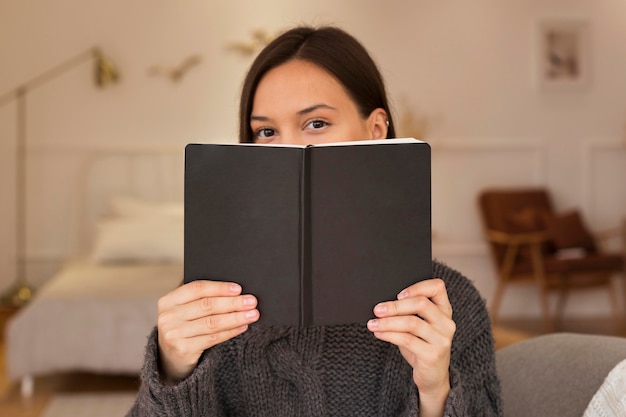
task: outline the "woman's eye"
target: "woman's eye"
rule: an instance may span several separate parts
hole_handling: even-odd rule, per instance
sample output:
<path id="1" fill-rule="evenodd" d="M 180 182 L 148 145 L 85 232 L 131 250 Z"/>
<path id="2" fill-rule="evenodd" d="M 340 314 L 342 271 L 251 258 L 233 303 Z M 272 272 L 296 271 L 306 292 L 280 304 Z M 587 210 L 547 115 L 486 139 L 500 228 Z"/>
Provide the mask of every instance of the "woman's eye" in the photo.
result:
<path id="1" fill-rule="evenodd" d="M 275 135 L 275 130 L 270 128 L 263 128 L 256 131 L 256 137 L 259 139 L 263 140 L 267 140 L 271 138 Z"/>
<path id="2" fill-rule="evenodd" d="M 327 127 L 330 124 L 325 121 L 321 120 L 314 120 L 309 123 L 308 123 L 306 127 L 310 129 L 317 130 Z"/>

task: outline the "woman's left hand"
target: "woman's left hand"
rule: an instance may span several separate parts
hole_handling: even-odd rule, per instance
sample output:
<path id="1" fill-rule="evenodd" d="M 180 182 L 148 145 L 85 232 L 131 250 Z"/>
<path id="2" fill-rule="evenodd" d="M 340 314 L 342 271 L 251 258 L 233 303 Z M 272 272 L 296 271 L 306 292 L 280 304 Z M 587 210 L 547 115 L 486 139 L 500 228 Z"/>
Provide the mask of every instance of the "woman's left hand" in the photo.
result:
<path id="1" fill-rule="evenodd" d="M 456 328 L 455 323 L 452 319 L 452 309 L 443 279 L 430 279 L 416 283 L 399 293 L 396 301 L 382 302 L 375 306 L 374 313 L 377 318 L 368 322 L 368 329 L 379 339 L 389 342 L 398 346 L 402 355 L 413 368 L 413 379 L 420 393 L 420 417 L 427 415 L 442 415 L 446 400 L 450 390 L 449 366 L 452 341 Z"/>

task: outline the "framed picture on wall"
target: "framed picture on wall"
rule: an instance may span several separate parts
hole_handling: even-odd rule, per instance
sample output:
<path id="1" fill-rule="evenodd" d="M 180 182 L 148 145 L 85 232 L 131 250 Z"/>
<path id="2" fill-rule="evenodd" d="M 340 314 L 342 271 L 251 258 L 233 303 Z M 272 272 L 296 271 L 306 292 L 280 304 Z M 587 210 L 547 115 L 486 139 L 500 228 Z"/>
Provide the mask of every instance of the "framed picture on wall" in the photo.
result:
<path id="1" fill-rule="evenodd" d="M 589 22 L 583 18 L 544 18 L 539 20 L 537 30 L 537 57 L 536 55 L 538 81 L 540 88 L 544 90 L 581 90 L 588 86 L 590 75 L 590 45 Z"/>

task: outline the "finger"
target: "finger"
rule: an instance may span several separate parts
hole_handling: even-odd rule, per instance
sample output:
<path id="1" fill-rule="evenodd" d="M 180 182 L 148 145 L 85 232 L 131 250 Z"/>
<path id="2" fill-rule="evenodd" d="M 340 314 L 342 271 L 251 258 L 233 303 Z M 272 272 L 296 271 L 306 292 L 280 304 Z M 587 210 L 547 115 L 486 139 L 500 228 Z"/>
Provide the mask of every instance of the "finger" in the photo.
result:
<path id="1" fill-rule="evenodd" d="M 380 303 L 374 307 L 374 314 L 378 317 L 405 316 L 412 315 L 417 315 L 425 319 L 430 322 L 433 322 L 439 319 L 449 318 L 446 312 L 445 312 L 430 299 L 423 296 L 418 296 L 395 301 L 391 301 Z"/>
<path id="2" fill-rule="evenodd" d="M 430 299 L 421 296 L 419 297 L 414 297 L 396 301 L 380 303 L 374 309 L 375 316 L 379 318 L 406 317 L 409 323 L 419 323 L 411 318 L 413 317 L 432 326 L 438 332 L 447 336 L 453 335 L 456 330 L 456 326 L 451 316 L 451 313 L 446 313 L 438 306 L 433 303 Z"/>
<path id="3" fill-rule="evenodd" d="M 169 340 L 186 339 L 206 335 L 223 333 L 257 321 L 260 315 L 258 310 L 254 309 L 249 311 L 207 316 L 186 322 L 184 326 L 162 326 L 165 333 L 165 337 Z"/>
<path id="4" fill-rule="evenodd" d="M 167 294 L 159 300 L 158 305 L 159 310 L 166 310 L 178 305 L 185 304 L 198 299 L 206 297 L 233 296 L 240 295 L 242 290 L 239 284 L 231 282 L 212 281 L 204 280 L 196 280 L 179 287 Z"/>
<path id="5" fill-rule="evenodd" d="M 245 311 L 253 309 L 257 306 L 257 300 L 255 296 L 248 294 L 230 297 L 205 297 L 180 306 L 180 318 L 184 320 L 192 320 L 211 315 L 222 314 L 239 311 Z"/>
<path id="6" fill-rule="evenodd" d="M 181 343 L 174 344 L 170 345 L 171 351 L 181 355 L 186 354 L 189 352 L 195 352 L 200 353 L 207 349 L 216 345 L 222 343 L 243 333 L 248 329 L 248 325 L 244 325 L 217 333 L 206 334 L 202 334 L 187 338 Z"/>
<path id="7" fill-rule="evenodd" d="M 233 329 L 231 329 L 215 334 L 211 334 L 198 336 L 190 340 L 195 344 L 203 351 L 211 347 L 224 342 L 233 338 L 244 332 L 248 329 L 248 325 L 244 325 Z"/>
<path id="8" fill-rule="evenodd" d="M 385 333 L 389 332 L 396 333 L 403 333 L 417 337 L 427 342 L 434 344 L 445 344 L 450 337 L 449 332 L 441 332 L 434 326 L 428 323 L 422 319 L 416 316 L 397 316 L 380 319 L 373 319 L 368 321 L 367 326 L 369 330 L 375 333 Z"/>
<path id="9" fill-rule="evenodd" d="M 416 316 L 396 316 L 398 317 L 393 317 L 372 319 L 367 322 L 368 329 L 373 332 L 399 332 L 410 333 L 418 337 L 425 338 L 427 333 L 432 329 L 425 321 Z"/>
<path id="10" fill-rule="evenodd" d="M 422 352 L 429 348 L 432 345 L 422 339 L 405 332 L 392 332 L 388 331 L 384 332 L 380 331 L 380 332 L 377 331 L 372 333 L 377 339 L 391 343 L 401 348 L 404 348 L 412 352 Z"/>
<path id="11" fill-rule="evenodd" d="M 249 311 L 216 315 L 205 317 L 191 321 L 188 325 L 184 326 L 184 332 L 189 334 L 183 334 L 182 337 L 193 337 L 205 334 L 217 334 L 232 330 L 245 325 L 251 324 L 259 319 L 259 311 L 255 309 Z"/>
<path id="12" fill-rule="evenodd" d="M 452 313 L 452 308 L 449 300 L 445 283 L 442 279 L 436 278 L 425 280 L 416 283 L 406 288 L 398 294 L 398 300 L 419 296 L 423 296 L 430 299 L 438 306 L 451 315 Z"/>
<path id="13" fill-rule="evenodd" d="M 376 332 L 374 334 L 377 339 L 388 342 L 397 346 L 405 358 L 414 369 L 419 368 L 419 373 L 445 372 L 449 369 L 451 345 L 450 341 L 445 341 L 441 344 L 433 344 L 412 336 L 405 333 L 391 332 Z"/>

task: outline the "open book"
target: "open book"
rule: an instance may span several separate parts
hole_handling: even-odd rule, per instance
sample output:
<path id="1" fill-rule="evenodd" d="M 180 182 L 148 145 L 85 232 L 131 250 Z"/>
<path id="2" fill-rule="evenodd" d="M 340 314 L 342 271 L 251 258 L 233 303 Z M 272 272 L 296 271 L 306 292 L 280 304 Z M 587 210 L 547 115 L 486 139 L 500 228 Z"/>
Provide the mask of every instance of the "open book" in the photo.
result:
<path id="1" fill-rule="evenodd" d="M 245 144 L 188 144 L 185 153 L 185 235 L 184 270 L 185 282 L 201 279 L 239 282 L 245 293 L 252 293 L 259 299 L 260 323 L 304 326 L 353 323 L 364 323 L 373 316 L 373 307 L 380 301 L 394 300 L 400 291 L 417 281 L 432 277 L 430 146 L 414 139 L 392 139 L 378 141 L 360 141 L 300 147 Z"/>

